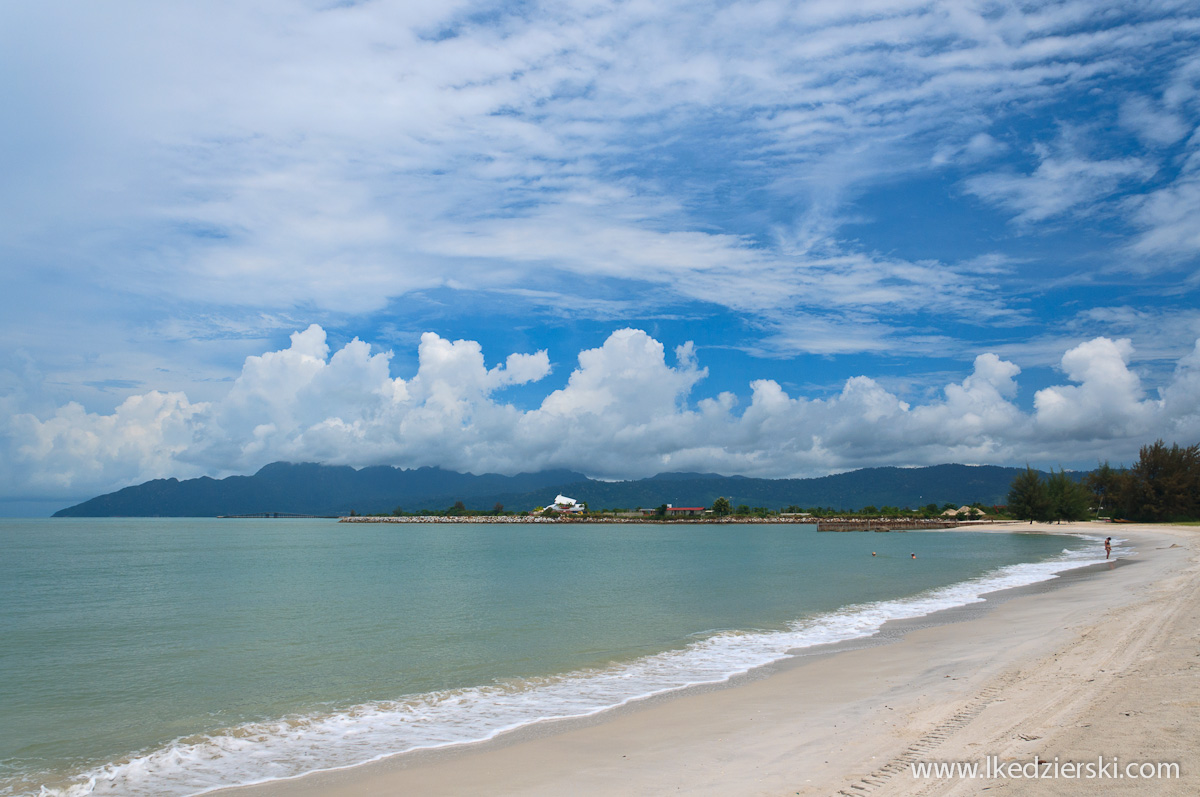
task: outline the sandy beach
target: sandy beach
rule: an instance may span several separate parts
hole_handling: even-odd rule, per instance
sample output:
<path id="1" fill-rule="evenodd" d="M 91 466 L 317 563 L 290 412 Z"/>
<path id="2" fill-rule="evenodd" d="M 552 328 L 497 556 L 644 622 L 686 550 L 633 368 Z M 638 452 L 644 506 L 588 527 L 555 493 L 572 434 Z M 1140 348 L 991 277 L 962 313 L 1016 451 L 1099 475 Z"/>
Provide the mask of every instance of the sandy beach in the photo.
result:
<path id="1" fill-rule="evenodd" d="M 647 700 L 585 720 L 544 723 L 480 744 L 396 756 L 367 765 L 219 793 L 241 797 L 308 797 L 312 795 L 580 795 L 794 795 L 1143 794 L 1200 794 L 1200 528 L 1094 524 L 1032 527 L 1049 532 L 1076 530 L 1126 539 L 1137 555 L 1068 573 L 1055 581 L 988 597 L 988 602 L 886 627 L 876 639 L 809 653 L 736 680 L 732 685 Z M 979 777 L 913 777 L 913 763 L 960 762 L 979 765 Z M 1177 778 L 1133 778 L 1160 763 L 1179 764 Z M 1082 778 L 1073 763 L 1098 765 L 1102 780 Z M 999 777 L 983 777 L 998 763 L 1007 770 Z M 1031 780 L 1035 758 L 1046 763 Z"/>

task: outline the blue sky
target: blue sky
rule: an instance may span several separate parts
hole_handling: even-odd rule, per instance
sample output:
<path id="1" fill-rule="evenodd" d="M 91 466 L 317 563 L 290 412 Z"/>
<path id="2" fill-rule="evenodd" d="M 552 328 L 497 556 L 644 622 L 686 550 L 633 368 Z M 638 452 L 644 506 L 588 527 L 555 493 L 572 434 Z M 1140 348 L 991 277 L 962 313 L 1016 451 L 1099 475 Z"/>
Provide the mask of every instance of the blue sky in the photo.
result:
<path id="1" fill-rule="evenodd" d="M 0 174 L 0 303 L 0 513 L 41 512 L 152 477 L 244 474 L 279 459 L 511 472 L 566 465 L 600 478 L 632 478 L 675 469 L 803 477 L 873 465 L 957 462 L 1079 467 L 1132 460 L 1144 442 L 1200 440 L 1200 133 L 1200 7 L 1194 2 L 605 2 L 541 3 L 118 2 L 9 4 L 0 10 Z"/>

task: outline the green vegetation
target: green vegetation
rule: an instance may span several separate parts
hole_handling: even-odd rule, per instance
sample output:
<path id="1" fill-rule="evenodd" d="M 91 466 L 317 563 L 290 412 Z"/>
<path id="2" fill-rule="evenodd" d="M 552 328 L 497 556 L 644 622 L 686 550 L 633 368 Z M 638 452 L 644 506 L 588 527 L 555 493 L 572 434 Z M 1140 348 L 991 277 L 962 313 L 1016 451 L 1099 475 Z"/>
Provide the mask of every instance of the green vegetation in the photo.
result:
<path id="1" fill-rule="evenodd" d="M 744 504 L 732 506 L 728 498 L 717 497 L 703 515 L 712 518 L 728 517 L 765 519 L 789 516 L 800 522 L 815 522 L 820 519 L 876 519 L 880 518 L 911 519 L 941 518 L 945 513 L 940 507 L 931 504 L 916 510 L 907 507 L 885 506 L 881 508 L 869 505 L 859 510 L 839 510 L 827 507 L 804 508 L 794 503 L 776 510 L 767 507 Z M 441 510 L 423 509 L 407 512 L 397 505 L 391 512 L 370 513 L 370 516 L 421 516 L 444 517 L 514 516 L 530 514 L 552 517 L 562 516 L 554 507 L 536 507 L 530 512 L 506 510 L 498 501 L 491 510 L 468 509 L 463 501 L 456 501 L 451 507 Z M 583 513 L 572 513 L 570 517 L 598 520 L 636 517 L 647 522 L 695 519 L 691 516 L 682 518 L 672 516 L 666 504 L 661 504 L 648 512 L 641 509 L 607 508 L 592 510 L 583 502 Z M 952 519 L 967 520 L 1002 514 L 996 506 L 986 510 L 981 504 L 975 504 L 969 511 L 957 513 Z M 948 509 L 955 510 L 957 505 L 945 504 Z"/>
<path id="2" fill-rule="evenodd" d="M 1130 469 L 1114 469 L 1105 461 L 1080 483 L 1060 469 L 1043 480 L 1038 472 L 1028 467 L 1012 481 L 1008 497 L 1007 512 L 1014 518 L 1033 521 L 1061 521 L 1080 520 L 1095 516 L 1105 516 L 1142 522 L 1181 522 L 1200 518 L 1200 444 L 1184 447 L 1174 444 L 1168 447 L 1161 439 L 1141 448 L 1138 463 Z"/>
<path id="3" fill-rule="evenodd" d="M 649 522 L 676 520 L 675 513 L 666 511 L 664 499 L 677 506 L 706 506 L 709 518 L 770 518 L 785 515 L 815 521 L 822 518 L 970 519 L 1004 516 L 994 504 L 1002 501 L 1007 484 L 1017 469 L 952 465 L 909 469 L 881 468 L 812 480 L 768 480 L 720 477 L 710 474 L 677 474 L 680 478 L 663 479 L 659 476 L 633 482 L 600 483 L 590 482 L 561 486 L 560 492 L 581 498 L 587 519 L 638 517 Z M 839 503 L 804 506 L 803 501 L 811 496 L 811 485 L 836 482 L 854 485 L 851 493 L 828 496 Z M 524 508 L 534 506 L 533 498 L 545 500 L 546 490 L 531 494 L 504 496 L 503 504 Z M 860 509 L 854 509 L 849 496 L 855 493 L 875 498 Z M 970 511 L 956 515 L 964 502 L 941 501 L 948 496 L 972 501 Z M 913 509 L 922 494 L 940 499 Z M 553 510 L 538 505 L 534 513 L 554 516 Z M 976 499 L 980 494 L 988 496 L 987 503 Z M 474 502 L 482 511 L 483 502 L 475 498 Z M 481 511 L 468 510 L 467 514 L 488 514 Z"/>
<path id="4" fill-rule="evenodd" d="M 383 466 L 357 470 L 343 466 L 273 463 L 253 475 L 183 480 L 159 479 L 103 496 L 56 513 L 65 517 L 254 515 L 273 512 L 320 516 L 358 515 L 362 507 L 380 515 L 511 516 L 545 511 L 544 502 L 557 492 L 577 498 L 589 517 L 642 517 L 641 512 L 597 507 L 657 507 L 667 500 L 678 506 L 710 506 L 709 516 L 771 517 L 784 514 L 800 519 L 883 517 L 887 518 L 1002 517 L 1054 520 L 1078 517 L 1084 502 L 1074 484 L 1082 474 L 1052 473 L 988 466 L 944 465 L 920 468 L 873 468 L 814 479 L 762 479 L 686 473 L 668 474 L 626 482 L 598 482 L 568 471 L 550 471 L 512 476 L 462 474 L 430 468 L 404 470 Z M 1183 447 L 1157 442 L 1143 448 L 1136 466 L 1116 469 L 1105 462 L 1084 479 L 1088 493 L 1086 504 L 1091 513 L 1133 520 L 1183 520 L 1200 517 L 1200 446 Z M 997 507 L 1008 496 L 1012 508 Z"/>
<path id="5" fill-rule="evenodd" d="M 1086 486 L 1074 480 L 1061 469 L 1056 473 L 1052 471 L 1044 482 L 1037 471 L 1028 468 L 1014 479 L 1008 495 L 1007 513 L 1017 519 L 1033 521 L 1069 521 L 1087 519 L 1090 513 L 1091 494 Z"/>
<path id="6" fill-rule="evenodd" d="M 1175 443 L 1169 447 L 1160 439 L 1153 444 L 1142 447 L 1138 463 L 1133 468 L 1117 470 L 1104 463 L 1088 477 L 1088 484 L 1102 513 L 1107 510 L 1113 517 L 1144 522 L 1176 522 L 1200 519 L 1200 443 L 1184 448 Z"/>
<path id="7" fill-rule="evenodd" d="M 506 512 L 503 505 L 497 501 L 491 510 L 477 510 L 467 508 L 464 501 L 458 500 L 451 506 L 445 509 L 439 510 L 424 508 L 409 512 L 404 510 L 401 506 L 397 506 L 389 512 L 370 513 L 371 516 L 416 517 L 436 516 L 449 517 L 500 516 L 522 514 L 527 513 Z M 539 507 L 536 511 L 541 512 L 543 508 Z"/>
<path id="8" fill-rule="evenodd" d="M 1092 497 L 1086 486 L 1070 477 L 1061 469 L 1056 473 L 1051 471 L 1046 483 L 1046 492 L 1050 510 L 1050 519 L 1058 522 L 1082 520 L 1087 519 L 1091 514 Z"/>
<path id="9" fill-rule="evenodd" d="M 381 466 L 358 469 L 305 463 L 271 463 L 252 476 L 232 476 L 221 479 L 158 479 L 101 496 L 55 513 L 61 517 L 137 516 L 196 517 L 281 512 L 322 516 L 344 516 L 352 509 L 390 514 L 402 506 L 401 515 L 417 514 L 416 509 L 431 509 L 436 515 L 460 499 L 470 512 L 486 512 L 498 504 L 522 514 L 542 505 L 557 493 L 569 495 L 593 508 L 606 507 L 655 507 L 667 500 L 677 506 L 710 506 L 722 495 L 732 506 L 787 508 L 794 515 L 806 506 L 841 513 L 867 504 L 901 509 L 954 500 L 954 507 L 977 500 L 989 506 L 1001 502 L 1018 469 L 989 466 L 942 465 L 918 468 L 873 468 L 811 479 L 768 479 L 698 473 L 668 474 L 622 482 L 595 481 L 571 471 L 543 471 L 512 476 L 462 474 L 434 468 L 403 469 Z"/>
<path id="10" fill-rule="evenodd" d="M 1046 489 L 1038 472 L 1027 466 L 1026 470 L 1014 479 L 1007 498 L 1007 510 L 1010 515 L 1020 520 L 1041 521 L 1049 519 L 1050 507 Z"/>

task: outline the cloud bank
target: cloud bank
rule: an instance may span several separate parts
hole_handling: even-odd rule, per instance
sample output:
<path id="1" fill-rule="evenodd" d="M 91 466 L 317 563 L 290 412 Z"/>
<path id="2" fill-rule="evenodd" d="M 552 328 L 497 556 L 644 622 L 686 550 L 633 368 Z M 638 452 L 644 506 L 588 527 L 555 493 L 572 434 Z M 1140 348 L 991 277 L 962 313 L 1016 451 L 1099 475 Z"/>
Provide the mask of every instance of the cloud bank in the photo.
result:
<path id="1" fill-rule="evenodd" d="M 183 393 L 154 391 L 129 397 L 110 414 L 89 413 L 73 402 L 48 414 L 12 413 L 4 431 L 11 455 L 5 458 L 3 480 L 8 497 L 35 495 L 72 500 L 156 477 L 243 474 L 275 460 L 361 465 L 436 466 L 463 471 L 512 473 L 564 466 L 601 478 L 634 478 L 665 471 L 700 471 L 770 477 L 814 476 L 857 467 L 947 463 L 1060 465 L 1106 458 L 1131 459 L 1139 446 L 1160 436 L 1190 443 L 1200 438 L 1200 343 L 1176 364 L 1171 380 L 1152 394 L 1129 365 L 1134 350 L 1127 339 L 1094 338 L 1065 351 L 1060 362 L 1068 383 L 1037 390 L 1029 412 L 1017 406 L 1019 366 L 992 353 L 979 354 L 970 373 L 925 404 L 912 406 L 868 376 L 852 377 L 833 395 L 816 399 L 789 395 L 776 380 L 754 380 L 744 407 L 731 392 L 699 396 L 707 374 L 690 343 L 668 355 L 663 345 L 642 330 L 615 330 L 600 347 L 582 351 L 564 387 L 548 392 L 534 408 L 522 409 L 504 398 L 504 388 L 540 382 L 552 371 L 547 352 L 515 353 L 489 369 L 480 343 L 424 333 L 418 349 L 419 367 L 409 380 L 390 374 L 389 357 L 357 338 L 331 354 L 324 329 L 315 324 L 292 335 L 289 348 L 249 357 L 228 393 L 218 401 L 192 404 Z"/>

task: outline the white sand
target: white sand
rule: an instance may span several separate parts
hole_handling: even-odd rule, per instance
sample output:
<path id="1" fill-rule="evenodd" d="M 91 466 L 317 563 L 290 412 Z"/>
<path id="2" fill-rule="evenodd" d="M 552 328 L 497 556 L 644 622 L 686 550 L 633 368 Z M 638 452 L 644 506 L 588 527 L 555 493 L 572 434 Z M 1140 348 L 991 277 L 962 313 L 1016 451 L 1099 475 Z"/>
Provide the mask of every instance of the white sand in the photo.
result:
<path id="1" fill-rule="evenodd" d="M 1096 525 L 1088 530 L 1130 539 L 1138 554 L 1125 564 L 1006 601 L 967 620 L 910 630 L 894 643 L 806 657 L 738 685 L 645 702 L 589 722 L 547 723 L 482 744 L 399 756 L 365 766 L 227 792 L 238 797 L 307 797 L 311 795 L 658 795 L 662 794 L 757 795 L 1200 794 L 1200 528 Z M 1178 780 L 1022 780 L 914 779 L 908 767 L 914 760 L 983 762 L 986 755 L 1025 765 L 1037 755 L 1043 760 L 1075 761 L 1178 762 L 1184 776 Z"/>

